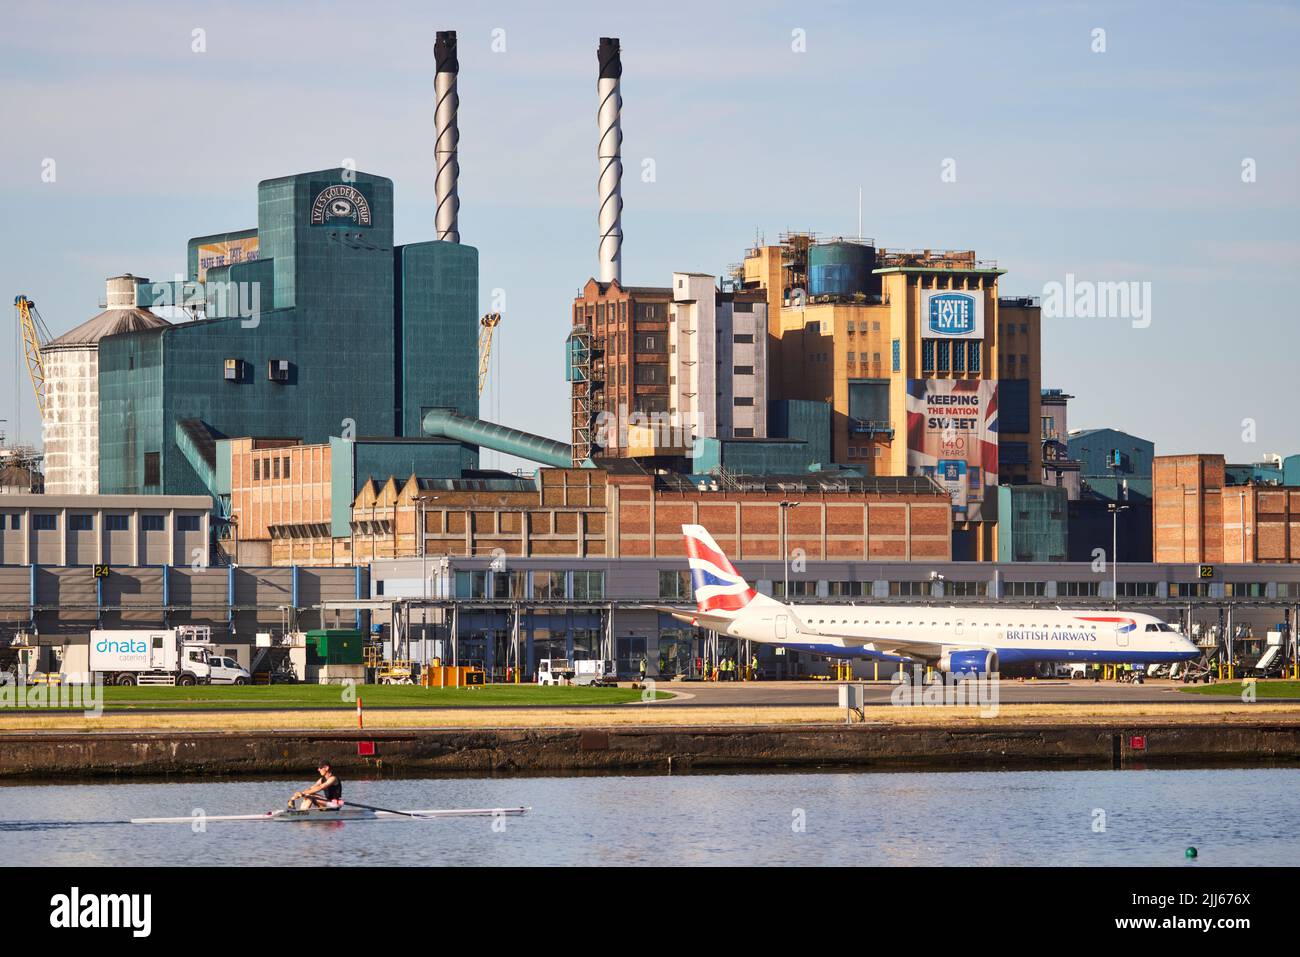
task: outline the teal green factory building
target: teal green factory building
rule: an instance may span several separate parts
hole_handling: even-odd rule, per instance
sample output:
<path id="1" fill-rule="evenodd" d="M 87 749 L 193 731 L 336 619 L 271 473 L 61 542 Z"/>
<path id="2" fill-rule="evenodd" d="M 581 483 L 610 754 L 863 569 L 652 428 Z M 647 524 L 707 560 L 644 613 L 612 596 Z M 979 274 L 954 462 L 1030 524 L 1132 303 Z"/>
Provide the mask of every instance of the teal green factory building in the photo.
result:
<path id="1" fill-rule="evenodd" d="M 189 241 L 187 278 L 185 282 L 145 284 L 137 292 L 140 306 L 181 305 L 202 299 L 205 319 L 103 338 L 99 345 L 99 491 L 109 494 L 194 494 L 214 491 L 217 440 L 245 436 L 294 437 L 306 443 L 326 443 L 333 436 L 423 437 L 423 416 L 434 410 L 471 418 L 477 416 L 478 250 L 456 242 L 393 243 L 393 182 L 385 178 L 341 168 L 262 181 L 259 185 L 257 228 L 199 237 Z M 478 447 L 450 439 L 427 439 L 406 449 L 422 475 L 453 478 L 478 467 Z"/>

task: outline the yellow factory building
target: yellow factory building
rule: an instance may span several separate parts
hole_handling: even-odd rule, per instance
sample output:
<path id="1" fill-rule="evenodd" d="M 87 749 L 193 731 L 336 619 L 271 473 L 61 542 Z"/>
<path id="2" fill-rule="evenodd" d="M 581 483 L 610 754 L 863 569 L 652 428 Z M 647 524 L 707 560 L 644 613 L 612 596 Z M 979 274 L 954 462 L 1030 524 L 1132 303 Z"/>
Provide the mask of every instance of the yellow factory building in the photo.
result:
<path id="1" fill-rule="evenodd" d="M 973 250 L 883 250 L 869 240 L 819 240 L 811 233 L 788 233 L 775 245 L 755 244 L 733 275 L 746 288 L 764 290 L 768 300 L 769 391 L 771 399 L 807 399 L 827 402 L 832 408 L 832 447 L 835 462 L 872 475 L 931 474 L 953 492 L 955 541 L 966 538 L 966 556 L 980 561 L 996 557 L 996 486 L 1041 482 L 1040 407 L 1040 308 L 1036 299 L 1000 297 L 998 264 L 977 260 Z"/>

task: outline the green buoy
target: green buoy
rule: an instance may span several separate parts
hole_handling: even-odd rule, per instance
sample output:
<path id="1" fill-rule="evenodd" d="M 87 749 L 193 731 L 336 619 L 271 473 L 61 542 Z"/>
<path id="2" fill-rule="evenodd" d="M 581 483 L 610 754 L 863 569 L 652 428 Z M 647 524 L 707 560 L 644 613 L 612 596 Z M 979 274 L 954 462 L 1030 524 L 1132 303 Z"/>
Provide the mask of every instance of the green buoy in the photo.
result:
<path id="1" fill-rule="evenodd" d="M 1194 847 L 1188 847 L 1185 851 L 1185 857 L 1188 859 L 1195 859 L 1198 855 L 1198 850 Z"/>

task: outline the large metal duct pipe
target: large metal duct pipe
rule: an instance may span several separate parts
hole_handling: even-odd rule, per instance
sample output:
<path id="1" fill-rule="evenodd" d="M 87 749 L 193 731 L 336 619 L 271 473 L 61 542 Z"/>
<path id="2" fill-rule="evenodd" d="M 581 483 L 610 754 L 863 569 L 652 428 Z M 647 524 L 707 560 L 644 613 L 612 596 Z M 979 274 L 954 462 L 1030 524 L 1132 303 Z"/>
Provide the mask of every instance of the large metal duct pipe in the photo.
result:
<path id="1" fill-rule="evenodd" d="M 622 71 L 619 39 L 615 38 L 600 38 L 598 50 L 599 77 L 598 82 L 598 155 L 599 175 L 598 182 L 599 204 L 598 223 L 600 236 L 598 253 L 600 281 L 605 283 L 616 280 L 621 283 L 621 252 L 623 236 L 621 228 L 621 179 L 622 173 L 621 150 L 622 137 L 620 121 L 621 107 L 620 79 Z"/>
<path id="2" fill-rule="evenodd" d="M 436 142 L 435 147 L 436 173 L 435 190 L 437 207 L 435 220 L 437 240 L 459 243 L 458 214 L 459 207 L 458 188 L 458 132 L 457 117 L 459 102 L 457 88 L 458 67 L 456 31 L 440 31 L 436 33 L 435 48 L 436 75 L 435 80 L 435 120 Z"/>
<path id="3" fill-rule="evenodd" d="M 425 413 L 422 423 L 425 436 L 446 438 L 511 455 L 547 466 L 568 468 L 573 466 L 572 447 L 554 440 L 475 418 L 464 416 L 451 409 L 434 409 Z"/>

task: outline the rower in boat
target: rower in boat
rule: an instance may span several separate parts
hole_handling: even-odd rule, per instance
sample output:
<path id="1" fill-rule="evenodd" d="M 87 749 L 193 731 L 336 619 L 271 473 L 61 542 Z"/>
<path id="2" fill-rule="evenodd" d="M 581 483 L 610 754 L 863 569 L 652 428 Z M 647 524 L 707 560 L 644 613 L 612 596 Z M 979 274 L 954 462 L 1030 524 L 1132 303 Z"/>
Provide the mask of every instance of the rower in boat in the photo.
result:
<path id="1" fill-rule="evenodd" d="M 318 765 L 319 779 L 314 785 L 293 795 L 289 802 L 291 809 L 297 801 L 297 810 L 307 810 L 336 809 L 342 807 L 342 783 L 332 770 L 328 761 L 322 760 Z"/>

